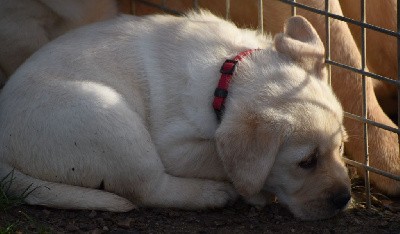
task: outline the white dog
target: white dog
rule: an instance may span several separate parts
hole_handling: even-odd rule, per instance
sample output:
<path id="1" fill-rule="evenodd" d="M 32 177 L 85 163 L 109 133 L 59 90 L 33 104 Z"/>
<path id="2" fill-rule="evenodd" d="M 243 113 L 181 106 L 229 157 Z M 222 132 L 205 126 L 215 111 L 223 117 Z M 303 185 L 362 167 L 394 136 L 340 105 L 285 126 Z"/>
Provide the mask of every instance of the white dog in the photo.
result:
<path id="1" fill-rule="evenodd" d="M 32 54 L 46 43 L 71 29 L 90 23 L 110 18 L 118 13 L 115 0 L 0 0 L 0 77 L 0 83 L 4 83 L 13 72 Z"/>
<path id="2" fill-rule="evenodd" d="M 30 204 L 73 209 L 94 209 L 116 211 L 128 211 L 136 205 L 192 209 L 223 206 L 238 193 L 245 197 L 257 196 L 262 190 L 271 192 L 297 216 L 303 219 L 318 219 L 330 217 L 345 208 L 350 198 L 350 185 L 345 166 L 341 159 L 341 147 L 345 134 L 342 124 L 342 108 L 327 84 L 324 69 L 324 48 L 314 29 L 304 18 L 294 17 L 289 20 L 283 33 L 272 39 L 250 30 L 239 29 L 234 25 L 205 12 L 199 14 L 191 13 L 186 17 L 156 16 L 142 18 L 126 16 L 84 27 L 62 36 L 41 49 L 13 75 L 0 94 L 0 177 L 13 172 L 14 179 L 9 192 L 14 195 L 20 193 L 29 186 L 36 188 L 25 200 Z M 221 119 L 219 123 L 216 112 Z"/>

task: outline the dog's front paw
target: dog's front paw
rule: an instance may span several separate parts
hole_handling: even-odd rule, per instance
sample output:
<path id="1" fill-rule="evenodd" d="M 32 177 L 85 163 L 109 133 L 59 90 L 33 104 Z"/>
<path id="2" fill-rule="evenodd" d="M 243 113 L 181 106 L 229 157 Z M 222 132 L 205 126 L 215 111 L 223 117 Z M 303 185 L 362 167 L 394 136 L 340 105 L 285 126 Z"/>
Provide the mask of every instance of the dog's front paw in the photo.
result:
<path id="1" fill-rule="evenodd" d="M 204 208 L 209 208 L 222 207 L 231 202 L 235 201 L 238 197 L 239 196 L 232 185 L 228 183 L 221 182 L 217 182 L 213 181 L 214 182 L 207 183 L 203 188 L 203 192 L 201 197 L 204 203 Z"/>

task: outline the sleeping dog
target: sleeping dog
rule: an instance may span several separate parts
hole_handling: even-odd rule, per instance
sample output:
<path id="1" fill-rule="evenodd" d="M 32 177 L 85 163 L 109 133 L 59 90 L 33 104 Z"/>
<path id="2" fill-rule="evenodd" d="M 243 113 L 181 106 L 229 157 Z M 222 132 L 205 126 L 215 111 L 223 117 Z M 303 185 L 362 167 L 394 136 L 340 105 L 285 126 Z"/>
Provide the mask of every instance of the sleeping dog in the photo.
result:
<path id="1" fill-rule="evenodd" d="M 343 142 L 346 138 L 342 108 L 326 81 L 327 77 L 324 66 L 324 47 L 317 33 L 308 21 L 301 17 L 293 17 L 287 23 L 283 32 L 272 39 L 251 30 L 242 29 L 207 12 L 200 12 L 181 17 L 162 15 L 145 17 L 125 16 L 87 26 L 65 34 L 42 48 L 15 72 L 0 94 L 0 179 L 12 173 L 13 181 L 9 190 L 9 194 L 20 194 L 29 186 L 34 188 L 24 200 L 30 204 L 71 209 L 93 209 L 124 212 L 138 206 L 173 207 L 187 209 L 197 209 L 223 206 L 238 195 L 251 199 L 266 191 L 272 193 L 300 219 L 319 219 L 331 217 L 346 207 L 350 199 L 350 184 L 346 169 L 341 159 Z"/>

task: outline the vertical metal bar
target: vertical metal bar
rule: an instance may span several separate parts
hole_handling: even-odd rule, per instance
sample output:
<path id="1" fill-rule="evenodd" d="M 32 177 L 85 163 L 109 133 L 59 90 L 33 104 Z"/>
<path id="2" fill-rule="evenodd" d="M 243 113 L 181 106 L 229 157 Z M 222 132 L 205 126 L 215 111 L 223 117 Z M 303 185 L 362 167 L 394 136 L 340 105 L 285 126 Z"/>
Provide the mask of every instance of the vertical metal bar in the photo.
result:
<path id="1" fill-rule="evenodd" d="M 398 114 L 398 128 L 400 128 L 400 0 L 397 0 L 397 61 L 398 65 L 397 84 L 397 90 L 398 98 L 397 102 Z M 398 142 L 399 146 L 399 155 L 400 153 L 400 142 Z M 398 139 L 400 139 L 400 134 L 398 134 Z"/>
<path id="2" fill-rule="evenodd" d="M 330 18 L 328 15 L 328 14 L 330 10 L 330 4 L 329 0 L 325 0 L 325 21 L 326 39 L 326 60 L 330 60 L 330 54 L 331 50 L 330 41 Z M 328 82 L 330 86 L 331 84 L 331 65 L 327 63 Z"/>
<path id="3" fill-rule="evenodd" d="M 292 11 L 291 9 L 292 13 L 291 11 L 292 16 L 295 16 L 297 14 L 297 10 L 295 6 L 293 4 L 292 7 Z M 291 0 L 294 2 L 296 2 L 296 0 Z"/>
<path id="4" fill-rule="evenodd" d="M 135 15 L 136 13 L 136 1 L 135 0 L 131 0 L 130 3 L 130 7 L 131 11 L 130 9 L 131 12 L 130 13 Z"/>
<path id="5" fill-rule="evenodd" d="M 230 19 L 230 13 L 231 3 L 230 5 L 231 1 L 230 0 L 226 0 L 225 15 L 225 19 Z"/>
<path id="6" fill-rule="evenodd" d="M 198 0 L 193 0 L 193 6 L 195 11 L 198 12 L 199 11 L 199 7 Z"/>
<path id="7" fill-rule="evenodd" d="M 263 31 L 263 0 L 258 0 L 258 30 L 262 35 Z"/>
<path id="8" fill-rule="evenodd" d="M 362 56 L 361 67 L 362 71 L 365 71 L 366 67 L 366 31 L 365 27 L 361 27 L 361 58 Z M 364 137 L 363 135 L 364 141 L 364 149 L 365 155 L 364 164 L 368 166 L 369 166 L 369 160 L 368 137 L 368 128 L 367 123 L 363 123 Z M 366 76 L 362 74 L 362 87 L 363 109 L 362 114 L 365 119 L 367 118 L 367 109 L 366 86 Z M 368 210 L 371 206 L 370 182 L 369 177 L 369 170 L 365 169 L 365 186 L 367 198 L 366 203 Z M 365 0 L 361 0 L 361 21 L 366 24 L 366 11 Z"/>

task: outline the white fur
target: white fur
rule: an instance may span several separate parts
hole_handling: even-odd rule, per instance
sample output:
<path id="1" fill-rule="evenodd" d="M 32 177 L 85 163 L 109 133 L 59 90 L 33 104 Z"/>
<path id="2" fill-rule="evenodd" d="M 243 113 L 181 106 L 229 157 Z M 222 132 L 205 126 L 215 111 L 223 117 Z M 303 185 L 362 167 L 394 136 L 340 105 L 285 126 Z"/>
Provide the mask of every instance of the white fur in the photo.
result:
<path id="1" fill-rule="evenodd" d="M 323 147 L 328 162 L 332 158 L 339 162 L 327 170 L 336 170 L 340 175 L 328 177 L 334 181 L 346 184 L 346 172 L 337 150 L 342 140 L 342 110 L 331 90 L 321 77 L 315 76 L 322 73 L 302 69 L 313 67 L 296 62 L 291 56 L 277 51 L 271 38 L 235 26 L 206 12 L 198 14 L 192 13 L 187 17 L 155 16 L 142 18 L 126 16 L 82 28 L 64 35 L 44 47 L 16 72 L 0 94 L 0 166 L 16 168 L 16 178 L 23 184 L 32 183 L 37 186 L 46 181 L 94 190 L 103 184 L 105 190 L 123 197 L 138 205 L 189 208 L 221 207 L 237 195 L 230 183 L 244 196 L 255 196 L 264 188 L 277 193 L 300 218 L 328 217 L 338 212 L 325 209 L 326 196 L 320 192 L 309 197 L 320 200 L 317 207 L 308 208 L 301 202 L 293 202 L 293 191 L 302 187 L 308 174 L 292 165 L 305 158 L 314 147 Z M 261 48 L 241 61 L 232 81 L 222 123 L 218 123 L 212 108 L 213 93 L 220 76 L 219 69 L 223 62 L 244 50 Z M 68 192 L 71 187 L 53 186 L 50 194 L 40 187 L 31 194 L 36 198 L 26 200 L 31 204 L 45 204 L 49 206 L 86 209 L 85 202 L 59 203 L 53 196 L 57 194 L 67 200 L 76 195 Z M 304 154 L 297 150 L 300 143 L 286 144 L 300 135 L 308 132 L 319 134 L 318 138 L 305 137 L 314 143 L 303 142 Z M 96 209 L 125 211 L 131 207 L 117 208 L 121 201 L 116 199 Z M 318 37 L 307 22 L 301 20 L 291 22 L 307 29 L 311 36 Z M 300 179 L 286 174 L 299 171 L 303 175 Z M 291 180 L 288 186 L 295 185 L 285 190 L 285 183 L 277 177 Z M 91 200 L 98 200 L 101 195 L 93 191 Z M 290 153 L 279 153 L 284 144 Z M 21 190 L 16 185 L 10 189 L 15 193 Z M 247 118 L 253 116 L 255 121 L 246 122 Z M 254 130 L 246 125 L 258 124 Z M 0 177 L 9 171 L 0 171 Z M 277 39 L 275 43 L 285 43 Z"/>

